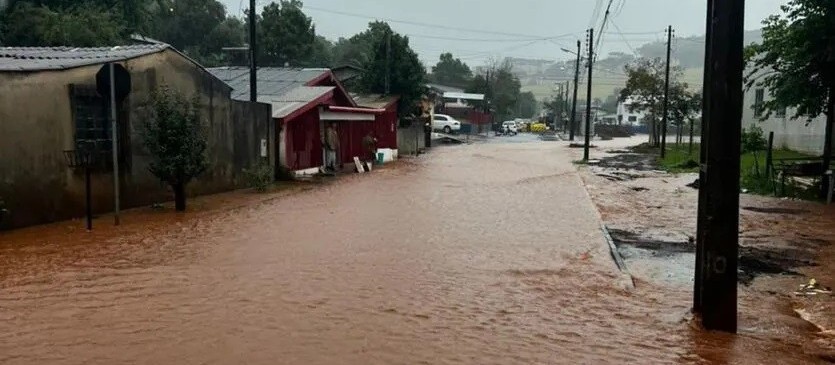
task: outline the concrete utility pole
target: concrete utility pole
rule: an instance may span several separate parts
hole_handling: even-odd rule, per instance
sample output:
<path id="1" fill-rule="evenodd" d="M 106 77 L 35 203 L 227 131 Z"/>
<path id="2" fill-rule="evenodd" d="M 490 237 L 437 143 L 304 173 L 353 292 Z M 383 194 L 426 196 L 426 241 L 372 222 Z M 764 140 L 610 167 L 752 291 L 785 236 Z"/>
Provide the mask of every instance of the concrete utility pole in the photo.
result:
<path id="1" fill-rule="evenodd" d="M 575 131 L 577 127 L 576 119 L 577 99 L 579 76 L 579 71 L 581 55 L 581 42 L 579 39 L 577 42 L 577 57 L 575 67 L 574 83 L 573 98 L 571 115 L 570 122 L 571 123 L 569 137 L 569 141 L 574 141 Z"/>
<path id="2" fill-rule="evenodd" d="M 250 7 L 248 16 L 249 26 L 249 47 L 250 69 L 250 100 L 253 104 L 257 102 L 257 66 L 256 23 L 256 0 L 250 0 Z"/>
<path id="3" fill-rule="evenodd" d="M 586 112 L 585 138 L 584 149 L 584 154 L 583 161 L 589 161 L 589 155 L 591 127 L 591 108 L 592 90 L 594 50 L 594 28 L 589 28 L 589 45 L 588 68 L 588 82 L 587 89 Z"/>
<path id="4" fill-rule="evenodd" d="M 694 298 L 694 312 L 701 317 L 705 329 L 732 332 L 737 332 L 737 290 L 740 167 L 740 144 L 743 95 L 742 91 L 743 67 L 744 0 L 734 1 L 708 0 L 707 31 L 704 97 L 701 155 L 696 268 Z"/>
<path id="5" fill-rule="evenodd" d="M 557 126 L 563 123 L 563 119 L 562 115 L 564 111 L 563 106 L 562 100 L 563 90 L 563 85 L 558 83 L 556 86 L 557 87 L 556 91 L 558 96 L 554 101 L 556 103 L 555 107 L 556 107 L 554 119 L 554 132 L 557 133 Z"/>
<path id="6" fill-rule="evenodd" d="M 668 119 L 669 92 L 670 78 L 671 45 L 672 33 L 672 26 L 669 26 L 667 32 L 667 36 L 666 62 L 665 83 L 663 107 L 662 122 L 661 149 L 660 156 L 663 160 L 666 154 L 666 143 Z"/>

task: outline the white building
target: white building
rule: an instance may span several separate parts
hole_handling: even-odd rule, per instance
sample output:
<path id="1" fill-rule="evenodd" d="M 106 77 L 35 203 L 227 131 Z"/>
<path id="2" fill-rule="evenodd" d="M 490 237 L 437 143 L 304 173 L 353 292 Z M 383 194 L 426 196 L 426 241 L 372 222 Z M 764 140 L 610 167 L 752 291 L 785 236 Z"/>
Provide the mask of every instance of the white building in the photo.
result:
<path id="1" fill-rule="evenodd" d="M 745 91 L 743 101 L 743 110 L 742 127 L 747 128 L 752 125 L 756 125 L 763 129 L 766 139 L 770 132 L 774 132 L 774 147 L 778 149 L 782 148 L 789 149 L 814 155 L 822 155 L 824 143 L 826 120 L 825 115 L 809 120 L 805 118 L 791 119 L 795 111 L 791 109 L 772 114 L 768 119 L 761 121 L 758 111 L 760 105 L 771 97 L 766 89 L 760 85 L 755 85 Z"/>
<path id="2" fill-rule="evenodd" d="M 634 101 L 631 99 L 627 99 L 618 103 L 617 112 L 617 120 L 619 124 L 624 125 L 639 126 L 643 124 L 646 114 L 643 110 L 639 109 L 631 110 L 631 106 L 633 105 Z"/>

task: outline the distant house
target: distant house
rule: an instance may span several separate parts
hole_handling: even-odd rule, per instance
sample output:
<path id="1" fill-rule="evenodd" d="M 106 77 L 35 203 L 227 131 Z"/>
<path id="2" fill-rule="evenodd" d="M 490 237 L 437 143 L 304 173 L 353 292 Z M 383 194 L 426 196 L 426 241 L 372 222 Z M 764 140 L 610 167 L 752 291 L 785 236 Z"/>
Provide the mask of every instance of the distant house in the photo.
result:
<path id="1" fill-rule="evenodd" d="M 92 177 L 94 212 L 109 212 L 113 206 L 112 139 L 109 105 L 96 89 L 96 75 L 108 61 L 117 63 L 127 69 L 131 78 L 130 94 L 118 106 L 118 153 L 122 207 L 135 207 L 168 200 L 171 196 L 167 189 L 148 169 L 150 159 L 139 132 L 152 111 L 151 94 L 162 84 L 198 99 L 208 138 L 209 170 L 189 186 L 189 194 L 208 194 L 237 188 L 244 179 L 242 171 L 260 159 L 260 140 L 266 135 L 270 116 L 270 105 L 242 103 L 231 98 L 231 87 L 170 46 L 155 44 L 93 48 L 57 47 L 0 47 L 0 195 L 10 212 L 11 228 L 60 220 L 84 215 L 84 174 L 70 168 L 65 153 L 80 148 L 94 148 L 105 161 Z"/>
<path id="2" fill-rule="evenodd" d="M 370 108 L 359 105 L 347 91 L 331 70 L 320 68 L 284 68 L 266 67 L 257 69 L 257 101 L 272 105 L 274 131 L 270 134 L 278 148 L 279 155 L 275 167 L 285 166 L 299 174 L 317 173 L 324 163 L 323 137 L 326 123 L 335 123 L 340 139 L 340 150 L 337 154 L 340 161 L 345 164 L 353 163 L 353 156 L 364 156 L 361 140 L 370 130 L 382 136 L 386 143 L 396 143 L 396 123 L 391 123 L 392 115 L 397 116 L 396 103 L 387 103 L 384 108 Z M 232 86 L 232 97 L 238 100 L 250 100 L 249 69 L 244 67 L 220 67 L 209 69 L 214 75 Z"/>
<path id="3" fill-rule="evenodd" d="M 770 132 L 774 132 L 774 148 L 784 148 L 815 155 L 822 155 L 823 151 L 826 125 L 826 119 L 825 114 L 810 120 L 804 118 L 792 119 L 794 109 L 785 109 L 772 114 L 765 120 L 760 120 L 764 116 L 762 107 L 763 103 L 772 97 L 762 85 L 755 85 L 745 90 L 743 101 L 743 109 L 742 128 L 748 128 L 753 125 L 761 127 L 767 137 Z"/>
<path id="4" fill-rule="evenodd" d="M 630 98 L 619 102 L 617 108 L 617 114 L 616 116 L 618 124 L 623 125 L 627 125 L 635 127 L 639 127 L 645 123 L 646 113 L 643 109 L 632 109 L 634 103 L 634 100 Z"/>
<path id="5" fill-rule="evenodd" d="M 492 117 L 490 113 L 484 111 L 479 106 L 484 98 L 484 94 L 473 94 L 465 93 L 464 89 L 455 87 L 437 84 L 427 84 L 430 95 L 434 95 L 435 105 L 434 113 L 450 115 L 463 123 L 465 129 L 469 127 L 472 132 L 482 132 L 488 130 L 492 122 Z"/>

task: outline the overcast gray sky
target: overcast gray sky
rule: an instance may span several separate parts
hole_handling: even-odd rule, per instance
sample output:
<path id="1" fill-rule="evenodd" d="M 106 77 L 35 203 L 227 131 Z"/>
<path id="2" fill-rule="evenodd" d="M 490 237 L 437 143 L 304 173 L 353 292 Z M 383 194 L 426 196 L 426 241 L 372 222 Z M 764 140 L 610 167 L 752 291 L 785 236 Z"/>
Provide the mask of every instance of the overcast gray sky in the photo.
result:
<path id="1" fill-rule="evenodd" d="M 553 59 L 567 59 L 571 56 L 561 52 L 560 47 L 574 49 L 576 40 L 585 38 L 584 31 L 593 24 L 599 29 L 608 0 L 422 0 L 418 1 L 394 0 L 304 0 L 304 11 L 315 21 L 317 33 L 331 39 L 350 36 L 365 29 L 368 22 L 375 19 L 388 20 L 395 31 L 410 36 L 412 46 L 428 65 L 434 63 L 441 52 L 449 51 L 472 65 L 480 65 L 490 58 L 515 57 Z M 706 0 L 614 0 L 609 23 L 599 52 L 628 51 L 650 41 L 664 39 L 664 30 L 667 25 L 673 25 L 678 37 L 704 34 Z M 779 7 L 787 0 L 748 0 L 746 11 L 746 30 L 757 29 L 764 18 L 779 11 Z M 242 14 L 242 10 L 248 7 L 249 0 L 222 0 L 231 14 Z M 257 0 L 259 12 L 270 0 Z M 619 29 L 625 36 L 617 34 Z"/>

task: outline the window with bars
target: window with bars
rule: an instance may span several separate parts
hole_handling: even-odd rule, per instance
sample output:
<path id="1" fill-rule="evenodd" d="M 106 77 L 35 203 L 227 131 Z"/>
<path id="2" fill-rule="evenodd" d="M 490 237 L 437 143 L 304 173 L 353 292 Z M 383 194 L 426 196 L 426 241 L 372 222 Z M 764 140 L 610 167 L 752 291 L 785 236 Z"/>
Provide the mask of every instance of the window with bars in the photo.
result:
<path id="1" fill-rule="evenodd" d="M 75 135 L 75 148 L 92 150 L 104 152 L 112 150 L 112 135 L 108 116 L 109 110 L 105 99 L 98 95 L 94 86 L 90 85 L 70 85 L 71 101 Z"/>

